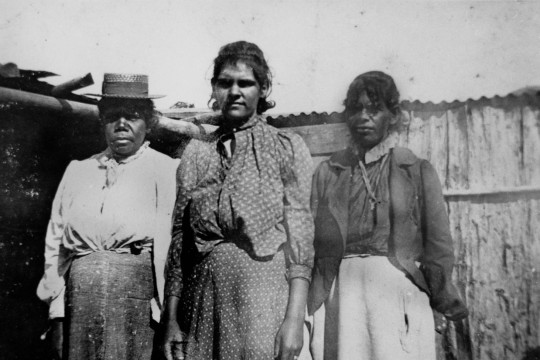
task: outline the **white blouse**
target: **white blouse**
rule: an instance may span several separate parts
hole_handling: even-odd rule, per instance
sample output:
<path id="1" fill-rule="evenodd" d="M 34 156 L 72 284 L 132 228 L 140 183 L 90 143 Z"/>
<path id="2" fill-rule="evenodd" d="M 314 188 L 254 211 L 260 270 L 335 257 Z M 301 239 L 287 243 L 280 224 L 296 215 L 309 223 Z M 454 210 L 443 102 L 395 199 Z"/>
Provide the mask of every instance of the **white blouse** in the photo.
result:
<path id="1" fill-rule="evenodd" d="M 49 318 L 64 317 L 64 304 L 65 276 L 73 257 L 86 255 L 96 251 L 114 251 L 120 253 L 130 252 L 130 244 L 136 242 L 143 245 L 143 251 L 152 251 L 153 264 L 158 292 L 158 298 L 152 301 L 153 318 L 158 322 L 160 313 L 158 304 L 162 305 L 164 286 L 164 270 L 167 254 L 171 239 L 172 216 L 176 195 L 176 171 L 180 160 L 171 158 L 152 149 L 145 143 L 133 156 L 119 162 L 112 157 L 110 149 L 82 161 L 72 161 L 67 168 L 57 191 L 53 204 L 45 242 L 45 270 L 37 290 L 38 298 L 50 303 Z"/>

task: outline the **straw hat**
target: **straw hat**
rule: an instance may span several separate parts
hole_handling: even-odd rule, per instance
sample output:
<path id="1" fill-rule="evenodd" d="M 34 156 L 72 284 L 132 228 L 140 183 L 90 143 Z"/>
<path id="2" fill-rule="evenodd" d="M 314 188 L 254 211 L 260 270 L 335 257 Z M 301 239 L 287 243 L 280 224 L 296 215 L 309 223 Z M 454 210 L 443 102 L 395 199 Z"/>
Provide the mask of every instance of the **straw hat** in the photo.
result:
<path id="1" fill-rule="evenodd" d="M 105 98 L 134 99 L 152 99 L 165 97 L 162 95 L 148 95 L 148 76 L 141 74 L 129 74 L 105 73 L 102 88 L 102 94 L 87 94 L 85 95 L 96 96 Z"/>

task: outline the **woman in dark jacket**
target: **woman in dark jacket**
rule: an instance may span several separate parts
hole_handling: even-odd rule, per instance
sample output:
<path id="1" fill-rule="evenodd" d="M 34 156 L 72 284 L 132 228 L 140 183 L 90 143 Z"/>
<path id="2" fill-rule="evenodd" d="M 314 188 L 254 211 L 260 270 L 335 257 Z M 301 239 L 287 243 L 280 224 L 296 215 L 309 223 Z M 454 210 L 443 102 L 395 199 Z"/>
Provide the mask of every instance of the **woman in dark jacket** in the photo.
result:
<path id="1" fill-rule="evenodd" d="M 408 149 L 397 147 L 397 130 L 400 124 L 399 93 L 392 78 L 385 73 L 374 71 L 359 75 L 350 85 L 345 102 L 345 114 L 351 137 L 351 144 L 346 150 L 335 153 L 318 167 L 314 176 L 312 191 L 312 209 L 315 220 L 315 264 L 308 305 L 309 313 L 313 315 L 313 338 L 311 346 L 314 359 L 370 359 L 374 360 L 397 359 L 435 359 L 433 308 L 451 320 L 458 320 L 467 316 L 467 311 L 451 282 L 454 254 L 447 215 L 438 176 L 430 163 L 418 158 Z"/>

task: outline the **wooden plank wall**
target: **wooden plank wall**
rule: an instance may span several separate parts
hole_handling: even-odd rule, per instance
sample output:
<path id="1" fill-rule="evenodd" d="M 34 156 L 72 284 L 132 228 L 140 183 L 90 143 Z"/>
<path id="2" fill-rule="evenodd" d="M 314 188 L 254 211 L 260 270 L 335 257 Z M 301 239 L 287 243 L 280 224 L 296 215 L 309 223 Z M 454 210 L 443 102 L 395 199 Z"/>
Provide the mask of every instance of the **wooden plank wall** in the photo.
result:
<path id="1" fill-rule="evenodd" d="M 429 160 L 437 170 L 445 191 L 455 249 L 456 261 L 454 279 L 471 312 L 467 320 L 451 325 L 443 336 L 438 336 L 439 359 L 469 359 L 482 360 L 505 359 L 522 359 L 527 350 L 540 347 L 540 191 L 540 98 L 527 95 L 519 97 L 514 96 L 446 104 L 403 103 L 404 115 L 410 121 L 400 136 L 400 144 L 411 149 L 418 155 Z M 269 118 L 269 122 L 279 127 L 287 126 L 304 137 L 317 164 L 332 152 L 344 148 L 348 140 L 347 129 L 339 119 L 339 114 L 303 114 L 296 116 Z"/>

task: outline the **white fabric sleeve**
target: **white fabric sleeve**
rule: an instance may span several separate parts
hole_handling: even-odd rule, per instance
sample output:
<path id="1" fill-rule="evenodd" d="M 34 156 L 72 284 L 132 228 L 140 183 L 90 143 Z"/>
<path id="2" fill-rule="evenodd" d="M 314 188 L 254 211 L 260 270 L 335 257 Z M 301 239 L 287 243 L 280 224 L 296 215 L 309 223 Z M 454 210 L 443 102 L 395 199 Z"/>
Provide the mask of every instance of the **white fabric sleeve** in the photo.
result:
<path id="1" fill-rule="evenodd" d="M 63 246 L 64 226 L 63 205 L 66 201 L 67 194 L 66 189 L 70 179 L 70 174 L 73 174 L 73 168 L 75 162 L 71 162 L 68 166 L 60 183 L 52 205 L 51 216 L 48 225 L 45 241 L 45 260 L 44 273 L 37 288 L 37 296 L 42 300 L 49 304 L 49 318 L 64 317 L 64 299 L 65 281 L 64 276 L 68 269 L 71 261 L 70 253 Z"/>
<path id="2" fill-rule="evenodd" d="M 155 321 L 160 322 L 161 310 L 163 308 L 165 279 L 165 266 L 168 252 L 172 236 L 172 221 L 173 211 L 176 199 L 176 173 L 179 163 L 179 159 L 168 159 L 169 161 L 163 162 L 165 166 L 157 166 L 156 176 L 157 192 L 157 203 L 156 226 L 154 239 L 153 260 L 158 297 L 152 301 L 152 316 Z"/>

